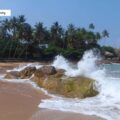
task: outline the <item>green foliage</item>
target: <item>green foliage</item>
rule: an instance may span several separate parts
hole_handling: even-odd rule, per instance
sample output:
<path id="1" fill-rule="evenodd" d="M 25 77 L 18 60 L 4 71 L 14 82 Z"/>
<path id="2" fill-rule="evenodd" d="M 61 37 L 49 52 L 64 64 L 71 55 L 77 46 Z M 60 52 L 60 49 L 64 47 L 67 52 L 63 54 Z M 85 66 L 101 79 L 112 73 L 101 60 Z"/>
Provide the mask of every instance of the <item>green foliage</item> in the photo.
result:
<path id="1" fill-rule="evenodd" d="M 109 46 L 102 46 L 101 49 L 103 52 L 107 52 L 105 51 L 112 53 L 114 54 L 112 55 L 116 55 L 116 53 L 113 47 Z"/>
<path id="2" fill-rule="evenodd" d="M 25 18 L 24 15 L 21 15 L 17 17 L 14 17 L 0 21 L 0 58 L 6 58 L 4 57 L 11 58 L 30 58 L 28 57 L 35 58 L 33 57 L 34 55 L 40 58 L 51 58 L 57 55 L 57 54 L 61 54 L 67 58 L 72 59 L 80 59 L 82 56 L 85 50 L 91 49 L 94 48 L 98 48 L 100 47 L 98 43 L 98 41 L 102 39 L 104 37 L 109 37 L 109 33 L 105 29 L 102 33 L 96 32 L 95 31 L 95 27 L 92 23 L 89 25 L 89 29 L 74 26 L 73 24 L 69 24 L 67 29 L 66 30 L 57 22 L 53 23 L 50 28 L 51 29 L 47 29 L 43 24 L 44 23 L 39 22 L 33 27 L 28 23 L 27 23 Z M 43 49 L 38 46 L 42 45 L 45 46 L 43 45 L 46 44 L 50 47 Z"/>
<path id="3" fill-rule="evenodd" d="M 54 46 L 50 46 L 47 48 L 42 50 L 43 55 L 46 59 L 48 56 L 48 58 L 52 58 L 56 56 L 58 54 L 59 54 L 60 51 L 59 48 L 58 48 Z"/>
<path id="4" fill-rule="evenodd" d="M 81 58 L 85 50 L 83 49 L 76 50 L 76 49 L 69 48 L 64 50 L 63 49 L 62 54 L 63 56 L 69 59 L 76 60 L 82 59 Z"/>

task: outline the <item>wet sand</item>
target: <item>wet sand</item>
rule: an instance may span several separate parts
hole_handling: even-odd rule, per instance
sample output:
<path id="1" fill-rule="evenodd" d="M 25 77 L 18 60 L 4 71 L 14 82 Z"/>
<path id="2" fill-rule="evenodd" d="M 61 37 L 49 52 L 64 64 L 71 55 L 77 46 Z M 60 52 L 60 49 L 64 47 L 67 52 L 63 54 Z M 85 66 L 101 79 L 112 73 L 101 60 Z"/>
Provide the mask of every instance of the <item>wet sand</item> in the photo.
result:
<path id="1" fill-rule="evenodd" d="M 41 99 L 44 99 L 49 98 L 49 97 L 45 95 L 42 91 L 34 89 L 30 84 L 20 83 L 16 83 L 6 82 L 0 81 L 0 120 L 102 120 L 102 119 L 95 116 L 88 116 L 80 114 L 71 113 L 67 112 L 55 111 L 46 109 L 42 109 L 38 108 L 38 104 L 40 103 Z M 7 64 L 0 63 L 0 73 L 5 73 L 5 70 L 9 68 L 10 70 L 14 65 L 14 67 L 19 65 L 20 63 L 13 64 L 5 63 Z"/>

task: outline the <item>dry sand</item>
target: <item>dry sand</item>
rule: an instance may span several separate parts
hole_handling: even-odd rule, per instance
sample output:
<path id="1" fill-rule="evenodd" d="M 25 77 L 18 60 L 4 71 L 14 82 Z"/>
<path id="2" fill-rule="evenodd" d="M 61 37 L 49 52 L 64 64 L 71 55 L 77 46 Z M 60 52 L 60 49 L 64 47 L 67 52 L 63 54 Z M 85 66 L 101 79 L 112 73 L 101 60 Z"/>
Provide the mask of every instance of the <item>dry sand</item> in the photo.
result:
<path id="1" fill-rule="evenodd" d="M 55 111 L 46 109 L 42 109 L 38 108 L 38 104 L 40 103 L 41 99 L 44 99 L 49 98 L 49 97 L 45 95 L 42 91 L 34 89 L 31 85 L 23 83 L 16 83 L 6 82 L 0 81 L 0 120 L 102 120 L 102 119 L 95 116 L 88 116 L 80 114 L 71 113 L 67 112 Z M 11 63 L 13 64 L 7 63 L 0 63 L 0 73 L 4 73 L 6 69 L 10 69 L 14 67 L 19 65 L 21 63 Z"/>

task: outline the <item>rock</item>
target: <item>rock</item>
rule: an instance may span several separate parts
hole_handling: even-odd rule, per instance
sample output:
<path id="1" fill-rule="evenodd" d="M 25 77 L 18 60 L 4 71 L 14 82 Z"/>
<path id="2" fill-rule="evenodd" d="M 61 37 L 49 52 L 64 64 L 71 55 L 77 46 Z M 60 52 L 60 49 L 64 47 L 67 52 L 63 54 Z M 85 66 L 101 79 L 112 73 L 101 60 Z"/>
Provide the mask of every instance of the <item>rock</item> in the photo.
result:
<path id="1" fill-rule="evenodd" d="M 35 72 L 36 71 L 36 67 L 26 67 L 25 69 L 19 72 L 19 77 L 22 79 L 30 78 Z"/>
<path id="2" fill-rule="evenodd" d="M 7 72 L 4 78 L 9 79 L 17 79 L 19 77 L 19 73 L 16 71 L 10 71 L 12 72 Z"/>
<path id="3" fill-rule="evenodd" d="M 62 80 L 61 91 L 62 94 L 67 97 L 71 97 L 75 98 L 76 97 L 83 98 L 96 96 L 98 93 L 99 92 L 95 90 L 95 80 L 89 79 L 91 78 L 81 77 L 76 77 L 72 78 L 69 78 Z"/>
<path id="4" fill-rule="evenodd" d="M 63 69 L 57 69 L 57 73 L 55 75 L 56 78 L 59 78 L 63 76 L 65 72 L 65 70 Z"/>
<path id="5" fill-rule="evenodd" d="M 39 78 L 44 77 L 42 76 L 47 76 L 51 75 L 56 74 L 56 70 L 55 67 L 51 66 L 44 66 L 40 68 L 35 71 L 35 76 Z"/>
<path id="6" fill-rule="evenodd" d="M 51 75 L 56 74 L 56 70 L 55 67 L 51 66 L 44 66 L 40 68 L 43 74 L 47 75 Z"/>
<path id="7" fill-rule="evenodd" d="M 51 75 L 50 74 L 44 75 L 41 70 L 42 69 L 40 69 L 35 72 L 33 80 L 37 83 L 37 85 L 48 90 L 48 92 L 55 94 L 62 95 L 66 97 L 75 98 L 75 97 L 79 98 L 83 98 L 95 96 L 99 93 L 98 92 L 95 88 L 94 83 L 95 85 L 95 80 L 90 79 L 85 77 L 71 77 L 73 78 L 65 76 L 64 73 L 65 71 L 61 69 L 59 71 L 58 69 L 55 75 L 55 73 Z"/>

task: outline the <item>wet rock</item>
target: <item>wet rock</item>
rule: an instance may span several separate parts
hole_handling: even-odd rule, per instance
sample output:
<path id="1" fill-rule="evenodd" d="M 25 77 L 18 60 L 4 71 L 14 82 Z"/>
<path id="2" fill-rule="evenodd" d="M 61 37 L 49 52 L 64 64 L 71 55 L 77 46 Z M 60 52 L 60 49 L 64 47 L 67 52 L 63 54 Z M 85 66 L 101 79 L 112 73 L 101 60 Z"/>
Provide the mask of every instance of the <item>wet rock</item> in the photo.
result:
<path id="1" fill-rule="evenodd" d="M 55 75 L 56 78 L 60 78 L 60 77 L 64 76 L 65 70 L 63 69 L 57 69 L 57 71 Z"/>
<path id="2" fill-rule="evenodd" d="M 99 91 L 95 90 L 95 80 L 90 79 L 85 77 L 71 77 L 73 78 L 65 76 L 64 73 L 66 71 L 62 70 L 57 70 L 56 74 L 50 75 L 46 75 L 48 76 L 43 75 L 41 71 L 40 71 L 41 69 L 40 68 L 38 72 L 37 70 L 37 74 L 35 74 L 33 79 L 37 84 L 39 86 L 46 89 L 47 91 L 48 89 L 48 92 L 55 94 L 61 95 L 65 97 L 73 98 L 77 97 L 78 98 L 83 98 L 95 96 L 99 93 L 97 92 Z"/>
<path id="3" fill-rule="evenodd" d="M 63 80 L 62 79 L 61 88 L 61 92 L 64 96 L 68 97 L 72 97 L 74 98 L 76 97 L 83 98 L 96 96 L 98 93 L 99 92 L 95 90 L 95 80 L 93 80 L 89 78 L 83 77 L 82 76 L 80 77 L 67 78 Z"/>
<path id="4" fill-rule="evenodd" d="M 22 79 L 30 78 L 35 72 L 36 71 L 36 67 L 26 67 L 25 69 L 19 72 L 19 77 Z"/>
<path id="5" fill-rule="evenodd" d="M 40 78 L 44 76 L 48 76 L 51 75 L 56 74 L 56 70 L 55 67 L 51 66 L 44 66 L 40 68 L 35 71 L 35 77 L 36 77 Z"/>

